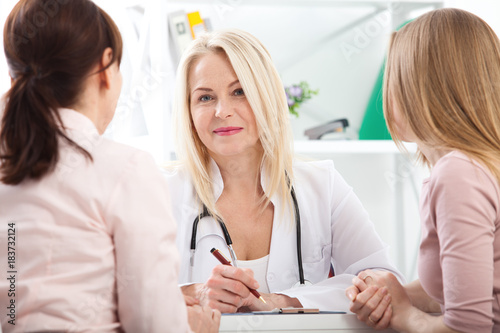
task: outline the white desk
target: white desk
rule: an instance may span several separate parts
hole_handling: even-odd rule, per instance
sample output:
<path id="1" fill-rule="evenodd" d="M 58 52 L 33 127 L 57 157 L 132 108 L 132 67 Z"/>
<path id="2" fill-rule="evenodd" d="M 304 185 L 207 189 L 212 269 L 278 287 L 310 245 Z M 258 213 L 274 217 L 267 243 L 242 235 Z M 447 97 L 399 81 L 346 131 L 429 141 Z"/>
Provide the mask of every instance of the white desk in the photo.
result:
<path id="1" fill-rule="evenodd" d="M 241 333 L 245 332 L 276 333 L 285 333 L 332 332 L 336 333 L 343 332 L 359 332 L 363 333 L 370 332 L 396 332 L 391 329 L 376 331 L 357 320 L 356 316 L 352 314 L 287 314 L 265 315 L 241 314 L 226 314 L 221 317 L 220 333 Z"/>

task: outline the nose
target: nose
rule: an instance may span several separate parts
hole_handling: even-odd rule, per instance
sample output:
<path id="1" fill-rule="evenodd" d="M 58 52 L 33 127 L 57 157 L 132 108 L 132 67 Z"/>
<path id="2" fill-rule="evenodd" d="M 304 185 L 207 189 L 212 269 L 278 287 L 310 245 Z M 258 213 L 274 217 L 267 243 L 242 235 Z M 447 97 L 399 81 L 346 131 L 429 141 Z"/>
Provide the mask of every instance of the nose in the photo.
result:
<path id="1" fill-rule="evenodd" d="M 220 98 L 217 103 L 215 107 L 215 116 L 221 119 L 224 119 L 230 117 L 234 114 L 234 111 L 231 102 L 224 98 Z"/>

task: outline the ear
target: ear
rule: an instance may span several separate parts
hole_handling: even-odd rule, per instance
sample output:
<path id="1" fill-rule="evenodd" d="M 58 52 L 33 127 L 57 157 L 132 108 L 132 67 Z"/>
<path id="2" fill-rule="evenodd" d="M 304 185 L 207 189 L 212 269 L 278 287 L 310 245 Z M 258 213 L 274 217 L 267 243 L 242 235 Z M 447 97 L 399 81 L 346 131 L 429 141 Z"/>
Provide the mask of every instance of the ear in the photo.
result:
<path id="1" fill-rule="evenodd" d="M 114 74 L 111 67 L 106 68 L 110 63 L 112 59 L 113 55 L 113 50 L 109 47 L 107 47 L 104 51 L 101 58 L 100 67 L 101 72 L 100 73 L 101 83 L 106 89 L 110 89 L 112 80 L 112 78 Z"/>

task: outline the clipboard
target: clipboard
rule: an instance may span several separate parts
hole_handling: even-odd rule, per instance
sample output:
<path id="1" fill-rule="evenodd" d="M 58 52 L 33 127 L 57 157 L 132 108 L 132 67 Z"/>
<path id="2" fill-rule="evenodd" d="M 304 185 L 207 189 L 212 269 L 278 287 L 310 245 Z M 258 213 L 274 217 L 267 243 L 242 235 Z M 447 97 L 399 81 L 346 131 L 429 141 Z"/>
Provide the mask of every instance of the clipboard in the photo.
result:
<path id="1" fill-rule="evenodd" d="M 279 313 L 285 314 L 289 313 L 298 314 L 319 313 L 320 313 L 320 310 L 316 308 L 296 308 L 291 307 L 287 308 L 281 308 L 279 309 Z"/>
<path id="2" fill-rule="evenodd" d="M 247 314 L 250 315 L 269 315 L 292 314 L 346 314 L 346 312 L 340 311 L 321 311 L 317 308 L 296 308 L 291 307 L 287 308 L 276 308 L 270 311 L 257 311 L 245 313 L 237 313 L 241 315 Z"/>

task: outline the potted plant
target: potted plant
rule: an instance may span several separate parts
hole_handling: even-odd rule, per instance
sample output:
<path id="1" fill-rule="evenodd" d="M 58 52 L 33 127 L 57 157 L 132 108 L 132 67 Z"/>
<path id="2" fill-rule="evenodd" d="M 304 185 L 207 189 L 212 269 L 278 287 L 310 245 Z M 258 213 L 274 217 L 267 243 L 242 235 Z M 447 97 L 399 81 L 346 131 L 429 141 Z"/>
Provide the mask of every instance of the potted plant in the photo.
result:
<path id="1" fill-rule="evenodd" d="M 297 111 L 301 104 L 308 100 L 312 98 L 312 95 L 318 94 L 318 90 L 314 90 L 310 89 L 309 85 L 306 81 L 302 81 L 298 84 L 294 84 L 289 86 L 285 86 L 285 90 L 289 109 L 290 113 L 298 117 L 299 115 Z"/>

